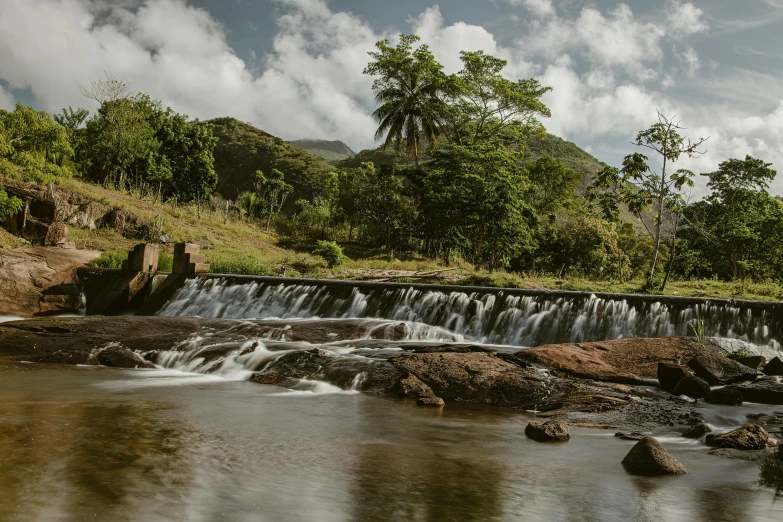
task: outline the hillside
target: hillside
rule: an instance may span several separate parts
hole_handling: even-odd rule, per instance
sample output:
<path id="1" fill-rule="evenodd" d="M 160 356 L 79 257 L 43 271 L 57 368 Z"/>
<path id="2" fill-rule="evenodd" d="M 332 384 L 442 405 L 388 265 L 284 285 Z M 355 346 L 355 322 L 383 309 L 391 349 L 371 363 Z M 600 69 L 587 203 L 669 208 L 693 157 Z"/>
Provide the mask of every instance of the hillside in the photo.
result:
<path id="1" fill-rule="evenodd" d="M 331 141 L 319 139 L 304 139 L 288 142 L 296 147 L 305 151 L 315 156 L 319 156 L 328 162 L 333 163 L 353 157 L 357 153 L 341 141 Z"/>
<path id="2" fill-rule="evenodd" d="M 573 169 L 583 174 L 583 181 L 579 191 L 583 193 L 596 174 L 603 168 L 604 164 L 575 144 L 548 133 L 543 138 L 531 138 L 528 142 L 524 156 L 523 163 L 533 162 L 545 155 L 549 155 L 559 160 L 568 167 Z M 392 147 L 385 150 L 379 148 L 362 150 L 352 157 L 336 163 L 337 167 L 348 168 L 355 168 L 366 162 L 372 162 L 377 165 L 393 163 L 398 164 L 413 164 L 412 160 L 403 153 L 397 153 Z"/>
<path id="3" fill-rule="evenodd" d="M 288 199 L 289 205 L 301 198 L 311 198 L 326 174 L 334 169 L 324 159 L 309 153 L 285 141 L 251 125 L 232 118 L 218 118 L 205 122 L 212 125 L 214 134 L 218 141 L 214 152 L 215 168 L 219 179 L 217 190 L 224 198 L 234 199 L 243 192 L 252 189 L 252 175 L 257 169 L 268 174 L 273 168 L 284 172 L 286 181 L 294 186 L 295 192 Z"/>

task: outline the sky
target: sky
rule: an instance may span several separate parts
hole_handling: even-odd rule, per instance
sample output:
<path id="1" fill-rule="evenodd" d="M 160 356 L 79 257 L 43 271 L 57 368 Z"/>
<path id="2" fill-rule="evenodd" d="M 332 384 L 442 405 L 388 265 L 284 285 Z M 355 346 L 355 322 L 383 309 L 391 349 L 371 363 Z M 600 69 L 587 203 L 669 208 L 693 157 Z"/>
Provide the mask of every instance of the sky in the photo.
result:
<path id="1" fill-rule="evenodd" d="M 460 70 L 459 50 L 482 50 L 508 60 L 504 74 L 512 79 L 533 77 L 554 89 L 543 98 L 553 115 L 543 121 L 548 131 L 578 144 L 603 161 L 617 166 L 634 148 L 628 141 L 655 122 L 658 111 L 681 122 L 688 138 L 708 138 L 701 158 L 684 158 L 675 165 L 700 173 L 714 171 L 722 160 L 751 154 L 783 168 L 783 0 L 592 0 L 0 0 L 0 108 L 10 109 L 18 102 L 55 113 L 65 106 L 96 108 L 80 94 L 79 87 L 107 73 L 126 80 L 135 91 L 147 92 L 178 111 L 200 119 L 231 115 L 286 139 L 315 138 L 342 140 L 356 150 L 375 146 L 371 78 L 361 74 L 376 41 L 406 33 L 418 34 L 449 73 Z M 772 185 L 772 194 L 783 194 L 783 174 Z M 697 178 L 696 198 L 705 193 L 705 178 Z"/>

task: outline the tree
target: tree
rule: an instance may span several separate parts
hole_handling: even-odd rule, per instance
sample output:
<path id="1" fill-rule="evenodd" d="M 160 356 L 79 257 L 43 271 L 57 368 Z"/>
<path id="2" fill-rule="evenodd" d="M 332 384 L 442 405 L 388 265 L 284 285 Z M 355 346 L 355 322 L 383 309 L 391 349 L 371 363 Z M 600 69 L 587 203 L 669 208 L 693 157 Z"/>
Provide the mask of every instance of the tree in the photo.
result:
<path id="1" fill-rule="evenodd" d="M 705 174 L 709 179 L 708 186 L 713 192 L 706 199 L 692 206 L 688 211 L 687 216 L 691 224 L 688 239 L 710 265 L 715 274 L 723 278 L 744 278 L 747 271 L 780 277 L 776 267 L 783 222 L 783 206 L 767 193 L 767 188 L 776 175 L 770 164 L 747 155 L 744 160 L 732 159 L 722 162 L 716 172 Z"/>
<path id="2" fill-rule="evenodd" d="M 289 194 L 293 192 L 293 187 L 285 182 L 283 173 L 277 169 L 273 169 L 270 175 L 266 176 L 259 170 L 254 175 L 257 198 L 259 203 L 262 208 L 262 213 L 266 216 L 267 220 L 266 230 L 269 231 L 272 217 L 280 212 Z"/>
<path id="3" fill-rule="evenodd" d="M 483 143 L 475 145 L 451 145 L 433 153 L 424 182 L 423 207 L 426 231 L 430 241 L 438 243 L 439 249 L 448 261 L 452 249 L 464 249 L 472 262 L 491 271 L 508 266 L 513 258 L 533 246 L 532 229 L 536 223 L 535 213 L 524 199 L 529 186 L 524 168 L 518 164 L 519 155 L 495 144 Z"/>
<path id="4" fill-rule="evenodd" d="M 92 81 L 87 85 L 79 84 L 79 88 L 83 96 L 96 102 L 101 105 L 108 102 L 112 102 L 124 99 L 129 98 L 131 94 L 131 89 L 127 82 L 105 71 L 103 77 Z"/>
<path id="5" fill-rule="evenodd" d="M 661 169 L 653 169 L 648 163 L 648 157 L 639 153 L 633 153 L 625 158 L 622 169 L 607 167 L 598 174 L 588 197 L 597 203 L 607 218 L 615 221 L 619 220 L 619 206 L 624 203 L 638 217 L 653 241 L 653 248 L 650 259 L 647 279 L 648 285 L 653 285 L 661 247 L 665 219 L 671 216 L 677 216 L 685 203 L 683 189 L 693 186 L 694 173 L 686 169 L 680 169 L 672 172 L 672 165 L 684 155 L 692 157 L 704 154 L 698 148 L 706 141 L 705 137 L 693 142 L 679 134 L 683 129 L 678 122 L 659 114 L 659 121 L 648 129 L 640 132 L 633 144 L 653 151 L 660 157 Z M 676 239 L 676 229 L 679 223 L 673 223 L 675 227 L 671 231 L 672 242 Z"/>
<path id="6" fill-rule="evenodd" d="M 58 177 L 65 177 L 73 175 L 72 169 L 64 163 L 72 157 L 74 152 L 69 143 L 65 129 L 53 122 L 49 115 L 43 111 L 38 111 L 17 103 L 15 111 L 0 110 L 0 175 L 47 183 Z"/>
<path id="7" fill-rule="evenodd" d="M 14 196 L 9 197 L 4 190 L 0 189 L 0 221 L 4 221 L 18 213 L 23 209 L 23 204 L 22 200 Z"/>
<path id="8" fill-rule="evenodd" d="M 582 181 L 582 174 L 572 169 L 568 168 L 559 161 L 549 156 L 544 156 L 526 167 L 531 186 L 529 201 L 538 214 L 548 213 L 567 206 L 576 201 L 578 197 L 576 190 Z"/>
<path id="9" fill-rule="evenodd" d="M 421 141 L 426 140 L 432 148 L 436 148 L 446 108 L 441 95 L 448 87 L 449 81 L 427 46 L 423 45 L 413 51 L 413 44 L 420 40 L 416 35 L 401 35 L 397 47 L 392 47 L 387 39 L 376 43 L 377 51 L 368 53 L 373 59 L 364 70 L 364 74 L 375 76 L 373 91 L 380 107 L 372 114 L 379 124 L 375 137 L 377 141 L 385 137 L 384 148 L 392 144 L 399 151 L 403 142 L 409 155 L 413 156 L 417 166 L 421 152 Z"/>
<path id="10" fill-rule="evenodd" d="M 470 52 L 462 51 L 461 58 L 464 67 L 459 74 L 455 87 L 449 91 L 453 96 L 453 102 L 449 113 L 453 140 L 460 144 L 475 144 L 480 142 L 497 140 L 506 145 L 519 147 L 531 134 L 544 132 L 544 127 L 537 118 L 542 117 L 550 117 L 551 113 L 540 99 L 545 93 L 551 91 L 551 87 L 543 87 L 536 79 L 521 79 L 513 82 L 501 75 L 502 71 L 507 64 L 505 60 L 486 54 L 482 51 Z"/>
<path id="11" fill-rule="evenodd" d="M 88 109 L 80 108 L 74 111 L 70 106 L 63 109 L 61 114 L 55 114 L 53 118 L 55 122 L 65 128 L 69 133 L 73 132 L 82 127 L 84 123 L 89 115 Z"/>

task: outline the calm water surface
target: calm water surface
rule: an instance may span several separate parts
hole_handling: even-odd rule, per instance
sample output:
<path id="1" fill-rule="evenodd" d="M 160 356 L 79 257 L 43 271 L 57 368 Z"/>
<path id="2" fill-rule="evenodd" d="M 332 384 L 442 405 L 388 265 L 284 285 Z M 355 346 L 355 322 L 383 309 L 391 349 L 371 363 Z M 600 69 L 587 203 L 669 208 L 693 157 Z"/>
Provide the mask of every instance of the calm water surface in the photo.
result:
<path id="1" fill-rule="evenodd" d="M 627 475 L 619 463 L 634 443 L 613 438 L 613 432 L 572 428 L 572 441 L 551 446 L 530 441 L 522 433 L 529 418 L 515 411 L 450 405 L 442 410 L 422 409 L 409 402 L 323 388 L 314 392 L 287 392 L 279 388 L 164 370 L 115 370 L 92 367 L 62 368 L 28 364 L 1 364 L 0 369 L 0 521 L 97 520 L 279 521 L 410 520 L 418 521 L 553 520 L 744 520 L 783 520 L 783 501 L 774 501 L 771 492 L 753 485 L 759 474 L 755 464 L 708 456 L 704 447 L 666 433 L 656 434 L 691 473 L 683 477 L 641 478 Z"/>

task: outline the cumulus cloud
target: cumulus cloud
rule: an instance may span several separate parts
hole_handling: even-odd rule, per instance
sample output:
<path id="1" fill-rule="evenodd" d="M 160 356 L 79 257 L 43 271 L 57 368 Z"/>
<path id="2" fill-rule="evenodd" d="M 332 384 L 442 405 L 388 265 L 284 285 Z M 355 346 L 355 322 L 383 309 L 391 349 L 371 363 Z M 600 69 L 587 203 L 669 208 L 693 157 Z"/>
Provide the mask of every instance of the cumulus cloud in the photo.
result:
<path id="1" fill-rule="evenodd" d="M 545 17 L 552 16 L 556 14 L 555 8 L 551 0 L 510 0 L 513 2 L 518 4 L 522 3 L 534 14 L 540 17 Z"/>
<path id="2" fill-rule="evenodd" d="M 710 25 L 703 19 L 703 11 L 689 2 L 685 3 L 678 0 L 668 0 L 665 7 L 667 14 L 667 18 L 671 33 L 675 35 L 689 35 L 707 31 Z"/>
<path id="3" fill-rule="evenodd" d="M 701 67 L 698 53 L 693 48 L 689 48 L 677 56 L 683 61 L 687 73 L 689 77 L 694 77 Z"/>
<path id="4" fill-rule="evenodd" d="M 4 89 L 2 85 L 0 85 L 0 109 L 13 110 L 15 103 L 14 96 L 9 92 Z"/>

